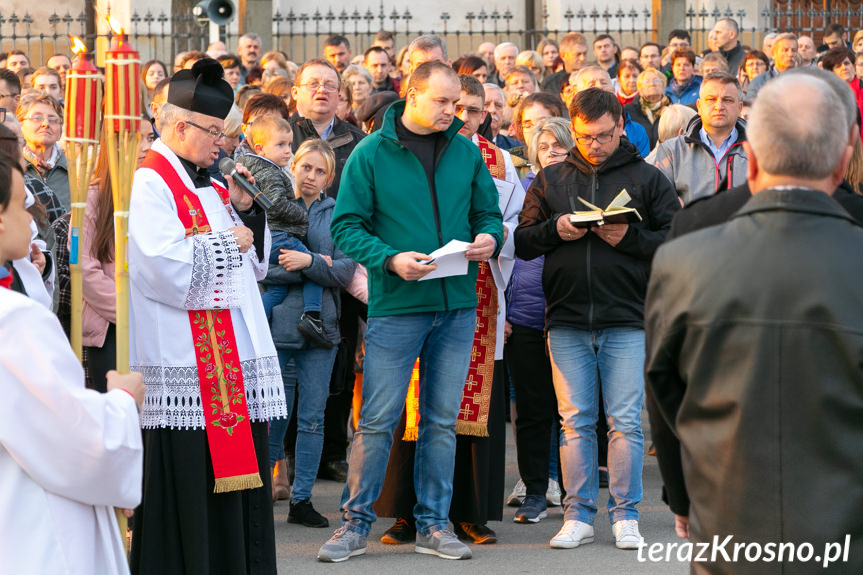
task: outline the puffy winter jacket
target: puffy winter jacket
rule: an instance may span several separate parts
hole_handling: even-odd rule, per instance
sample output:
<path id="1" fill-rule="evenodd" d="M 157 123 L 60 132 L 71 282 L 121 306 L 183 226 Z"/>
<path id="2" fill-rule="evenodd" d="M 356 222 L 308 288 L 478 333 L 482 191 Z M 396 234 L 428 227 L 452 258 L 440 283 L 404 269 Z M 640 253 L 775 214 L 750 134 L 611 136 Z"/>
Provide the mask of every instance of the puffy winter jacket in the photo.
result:
<path id="1" fill-rule="evenodd" d="M 545 314 L 546 310 L 545 297 L 542 287 L 542 274 L 545 258 L 541 256 L 529 261 L 518 258 L 515 259 L 512 275 L 506 292 L 507 300 L 506 310 L 507 320 L 512 324 L 542 330 L 545 324 Z"/>

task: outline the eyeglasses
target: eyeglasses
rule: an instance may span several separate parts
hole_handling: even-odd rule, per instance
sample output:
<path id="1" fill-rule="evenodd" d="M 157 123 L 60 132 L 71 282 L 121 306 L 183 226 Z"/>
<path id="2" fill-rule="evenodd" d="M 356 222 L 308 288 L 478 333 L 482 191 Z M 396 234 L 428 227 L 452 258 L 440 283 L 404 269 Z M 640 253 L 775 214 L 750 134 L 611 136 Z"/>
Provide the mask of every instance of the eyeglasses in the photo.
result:
<path id="1" fill-rule="evenodd" d="M 46 122 L 50 125 L 54 126 L 58 126 L 62 123 L 62 119 L 58 116 L 50 116 L 35 115 L 24 118 L 37 124 L 41 124 Z"/>
<path id="2" fill-rule="evenodd" d="M 455 105 L 455 111 L 456 115 L 462 114 L 460 113 L 465 112 L 470 116 L 475 116 L 481 114 L 484 110 L 479 108 L 467 107 L 459 105 Z"/>
<path id="3" fill-rule="evenodd" d="M 20 93 L 16 93 L 14 94 L 0 94 L 0 98 L 12 98 L 16 100 L 20 99 Z"/>
<path id="4" fill-rule="evenodd" d="M 227 138 L 227 134 L 212 128 L 206 128 L 195 123 L 187 120 L 186 119 L 185 123 L 207 133 L 211 137 L 216 140 Z"/>
<path id="5" fill-rule="evenodd" d="M 574 140 L 579 144 L 585 146 L 591 145 L 594 141 L 601 145 L 607 144 L 611 142 L 614 135 L 614 130 L 610 133 L 602 134 L 595 136 L 580 134 L 575 134 Z"/>
<path id="6" fill-rule="evenodd" d="M 311 92 L 316 92 L 322 88 L 324 92 L 328 92 L 330 93 L 335 92 L 339 90 L 339 85 L 335 83 L 326 82 L 322 83 L 315 81 L 299 85 L 305 88 Z"/>

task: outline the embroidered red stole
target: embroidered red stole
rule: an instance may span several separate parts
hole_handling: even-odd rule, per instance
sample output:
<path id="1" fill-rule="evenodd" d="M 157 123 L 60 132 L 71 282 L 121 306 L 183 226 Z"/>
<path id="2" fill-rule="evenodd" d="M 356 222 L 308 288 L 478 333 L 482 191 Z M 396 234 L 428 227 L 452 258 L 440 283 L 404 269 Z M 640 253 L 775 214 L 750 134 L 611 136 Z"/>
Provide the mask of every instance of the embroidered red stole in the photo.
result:
<path id="1" fill-rule="evenodd" d="M 207 438 L 215 477 L 215 493 L 257 488 L 263 485 L 259 472 L 251 430 L 241 369 L 230 309 L 189 310 L 188 314 L 194 345 L 202 405 L 205 414 Z M 194 191 L 187 187 L 167 158 L 151 150 L 140 167 L 153 169 L 161 176 L 172 192 L 177 208 L 177 214 L 185 230 L 186 238 L 202 233 L 209 233 L 211 229 L 199 198 Z M 230 210 L 228 190 L 213 181 L 213 185 L 226 208 Z"/>
<path id="2" fill-rule="evenodd" d="M 492 387 L 497 326 L 498 300 L 498 291 L 487 261 L 480 262 L 476 285 L 477 301 L 477 317 L 468 376 L 463 391 L 460 410 L 456 425 L 456 434 L 489 437 L 487 429 Z M 417 439 L 419 419 L 419 360 L 416 360 L 413 370 L 406 403 L 407 419 L 403 440 L 412 441 Z M 493 178 L 505 179 L 506 173 L 504 157 L 499 148 L 481 136 L 478 136 L 478 144 L 487 167 Z"/>

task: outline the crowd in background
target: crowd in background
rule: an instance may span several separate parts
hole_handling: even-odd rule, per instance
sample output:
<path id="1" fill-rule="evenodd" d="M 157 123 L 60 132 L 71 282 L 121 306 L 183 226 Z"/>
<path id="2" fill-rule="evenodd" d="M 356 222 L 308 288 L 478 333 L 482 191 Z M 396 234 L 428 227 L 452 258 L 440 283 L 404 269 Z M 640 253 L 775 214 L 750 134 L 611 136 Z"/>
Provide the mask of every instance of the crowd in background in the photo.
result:
<path id="1" fill-rule="evenodd" d="M 612 35 L 600 34 L 590 42 L 577 32 L 543 40 L 532 50 L 511 42 L 479 44 L 474 52 L 450 55 L 442 39 L 427 35 L 397 47 L 392 33 L 379 31 L 370 47 L 360 54 L 343 35 L 329 37 L 319 57 L 298 63 L 282 51 L 268 51 L 256 33 L 241 36 L 234 54 L 220 41 L 205 50 L 178 53 L 173 62 L 149 61 L 140 66 L 146 113 L 140 122 L 139 162 L 162 130 L 160 113 L 173 74 L 209 57 L 219 62 L 236 100 L 220 134 L 220 154 L 246 166 L 275 207 L 267 214 L 273 241 L 270 272 L 260 285 L 283 373 L 290 417 L 270 426 L 270 449 L 274 500 L 290 499 L 290 522 L 321 528 L 330 522 L 311 505 L 315 478 L 347 480 L 350 413 L 362 384 L 363 336 L 368 299 L 365 271 L 338 249 L 329 230 L 339 191 L 352 183 L 342 180 L 343 168 L 360 141 L 382 127 L 388 107 L 405 95 L 417 65 L 436 59 L 482 84 L 481 108 L 456 104 L 455 115 L 464 121 L 481 117 L 477 133 L 510 154 L 524 189 L 550 194 L 564 168 L 546 169 L 572 160 L 577 137 L 601 141 L 602 135 L 582 136 L 575 128 L 578 94 L 597 88 L 617 98 L 629 161 L 654 165 L 665 178 L 654 187 L 674 191 L 675 210 L 747 183 L 746 118 L 760 91 L 773 79 L 795 68 L 814 66 L 836 74 L 855 95 L 859 115 L 863 108 L 863 29 L 852 35 L 837 24 L 826 26 L 820 46 L 811 37 L 769 33 L 760 46 L 742 46 L 737 22 L 726 18 L 718 20 L 709 34 L 709 50 L 696 54 L 687 30 L 673 30 L 664 41 L 621 47 Z M 547 505 L 561 505 L 561 482 L 589 457 L 558 456 L 560 438 L 566 438 L 574 405 L 557 405 L 547 349 L 547 301 L 543 291 L 543 257 L 517 259 L 507 294 L 505 366 L 521 478 L 506 501 L 523 509 L 515 520 L 528 523 L 544 518 Z M 73 60 L 57 53 L 39 65 L 18 49 L 0 54 L 0 121 L 20 139 L 31 211 L 38 230 L 30 260 L 54 297 L 47 303 L 68 327 L 70 310 L 68 232 L 71 203 L 62 127 L 64 84 Z M 84 343 L 89 385 L 105 392 L 105 374 L 113 367 L 115 322 L 112 205 L 107 158 L 101 153 L 87 201 L 87 217 L 83 233 Z M 628 405 L 625 416 L 606 387 L 590 401 L 594 414 L 587 423 L 598 442 L 598 462 L 577 472 L 596 475 L 596 484 L 628 493 L 620 517 L 635 521 L 641 479 L 608 469 L 611 462 L 640 476 L 641 397 Z M 863 152 L 859 138 L 845 178 L 855 195 L 863 182 Z M 632 325 L 643 321 L 644 280 L 635 294 Z M 576 546 L 589 536 L 573 526 L 557 546 Z M 576 165 L 567 177 L 586 186 L 583 174 Z M 312 270 L 301 277 L 290 272 L 291 266 Z M 625 434 L 631 449 L 615 447 Z M 631 429 L 620 423 L 629 417 L 635 421 Z M 215 163 L 210 174 L 223 181 Z M 653 216 L 670 219 L 671 209 Z M 585 499 L 591 494 L 578 492 L 571 497 Z"/>

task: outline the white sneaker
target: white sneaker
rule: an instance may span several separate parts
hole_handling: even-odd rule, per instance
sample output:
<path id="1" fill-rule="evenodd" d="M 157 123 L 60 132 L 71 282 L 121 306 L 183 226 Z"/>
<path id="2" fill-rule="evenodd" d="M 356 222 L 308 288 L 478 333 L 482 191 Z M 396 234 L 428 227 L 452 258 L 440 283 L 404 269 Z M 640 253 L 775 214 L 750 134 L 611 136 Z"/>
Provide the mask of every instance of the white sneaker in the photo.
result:
<path id="1" fill-rule="evenodd" d="M 577 520 L 566 520 L 560 530 L 550 541 L 551 548 L 566 549 L 570 549 L 575 548 L 583 544 L 592 543 L 594 540 L 594 530 L 593 526 Z"/>
<path id="2" fill-rule="evenodd" d="M 521 479 L 519 479 L 506 501 L 506 504 L 511 507 L 520 507 L 524 501 L 526 494 L 526 489 L 525 485 Z"/>
<path id="3" fill-rule="evenodd" d="M 616 541 L 616 547 L 620 549 L 637 549 L 643 539 L 639 531 L 637 520 L 621 520 L 613 523 L 613 531 Z"/>
<path id="4" fill-rule="evenodd" d="M 546 494 L 546 498 L 548 506 L 561 506 L 561 490 L 558 482 L 550 478 Z"/>

